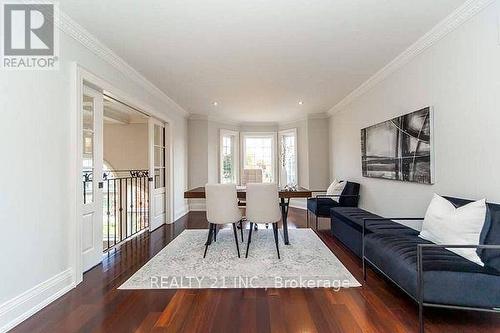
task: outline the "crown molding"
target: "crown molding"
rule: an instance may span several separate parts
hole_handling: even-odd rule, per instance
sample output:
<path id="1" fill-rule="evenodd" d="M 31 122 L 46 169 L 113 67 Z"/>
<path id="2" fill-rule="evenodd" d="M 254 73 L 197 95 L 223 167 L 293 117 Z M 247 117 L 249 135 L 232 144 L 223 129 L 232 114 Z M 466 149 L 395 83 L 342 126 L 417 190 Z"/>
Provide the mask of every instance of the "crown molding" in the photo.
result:
<path id="1" fill-rule="evenodd" d="M 496 0 L 468 0 L 434 27 L 428 32 L 389 63 L 354 90 L 328 111 L 329 114 L 332 115 L 340 111 L 346 106 L 353 102 L 398 70 L 450 33 L 459 27 L 495 1 Z"/>
<path id="2" fill-rule="evenodd" d="M 311 113 L 307 115 L 307 119 L 325 119 L 330 118 L 331 115 L 329 113 L 325 112 L 320 112 L 322 113 Z"/>
<path id="3" fill-rule="evenodd" d="M 117 70 L 125 76 L 141 86 L 152 95 L 159 98 L 168 105 L 170 110 L 172 110 L 179 115 L 185 117 L 189 116 L 189 112 L 184 109 L 174 101 L 155 85 L 151 82 L 105 45 L 83 27 L 65 13 L 59 9 L 58 15 L 56 15 L 54 22 L 58 29 L 78 42 L 87 49 L 106 62 L 111 65 Z"/>
<path id="4" fill-rule="evenodd" d="M 196 114 L 192 113 L 194 114 L 190 114 L 188 118 L 190 120 L 209 120 L 207 115 L 201 114 Z"/>
<path id="5" fill-rule="evenodd" d="M 215 122 L 222 125 L 240 127 L 250 127 L 254 126 L 271 127 L 277 127 L 287 126 L 298 122 L 319 119 L 327 119 L 331 117 L 331 115 L 325 112 L 319 113 L 310 113 L 305 116 L 290 120 L 284 121 L 269 122 L 269 121 L 258 122 L 236 121 L 231 120 L 224 118 L 216 116 L 201 114 L 197 114 L 193 113 L 187 118 L 190 120 L 200 120 L 212 122 Z"/>

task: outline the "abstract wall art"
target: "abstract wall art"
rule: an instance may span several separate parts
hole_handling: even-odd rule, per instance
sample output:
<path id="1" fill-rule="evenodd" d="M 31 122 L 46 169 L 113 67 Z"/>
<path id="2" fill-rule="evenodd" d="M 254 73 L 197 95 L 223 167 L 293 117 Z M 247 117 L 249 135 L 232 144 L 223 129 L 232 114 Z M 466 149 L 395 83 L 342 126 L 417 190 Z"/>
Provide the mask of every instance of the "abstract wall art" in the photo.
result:
<path id="1" fill-rule="evenodd" d="M 362 168 L 362 176 L 369 177 L 427 184 L 434 184 L 433 159 L 433 114 L 430 106 L 420 110 L 379 123 L 361 130 Z"/>

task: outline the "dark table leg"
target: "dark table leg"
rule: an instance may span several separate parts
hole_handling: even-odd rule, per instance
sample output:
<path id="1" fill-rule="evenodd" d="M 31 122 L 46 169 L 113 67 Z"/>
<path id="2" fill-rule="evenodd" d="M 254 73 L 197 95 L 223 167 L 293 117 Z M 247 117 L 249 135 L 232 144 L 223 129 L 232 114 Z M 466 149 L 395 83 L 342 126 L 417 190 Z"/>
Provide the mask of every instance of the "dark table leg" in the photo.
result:
<path id="1" fill-rule="evenodd" d="M 283 225 L 283 229 L 285 245 L 289 245 L 288 229 L 287 224 L 287 218 L 290 199 L 291 198 L 284 199 L 286 198 L 281 198 L 281 204 L 280 202 L 282 217 Z"/>

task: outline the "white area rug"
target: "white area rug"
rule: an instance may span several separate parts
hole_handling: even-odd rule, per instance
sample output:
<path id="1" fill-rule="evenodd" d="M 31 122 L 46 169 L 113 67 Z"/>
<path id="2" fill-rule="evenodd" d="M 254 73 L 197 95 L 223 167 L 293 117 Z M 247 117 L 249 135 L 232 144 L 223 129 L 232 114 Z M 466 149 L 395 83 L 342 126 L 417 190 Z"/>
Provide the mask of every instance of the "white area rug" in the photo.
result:
<path id="1" fill-rule="evenodd" d="M 119 289 L 188 289 L 211 288 L 331 288 L 335 289 L 361 286 L 360 284 L 311 229 L 289 229 L 290 245 L 284 245 L 280 232 L 280 249 L 281 259 L 277 258 L 272 229 L 261 229 L 253 232 L 248 259 L 245 255 L 248 230 L 245 230 L 245 242 L 241 243 L 241 237 L 238 229 L 241 258 L 237 257 L 236 246 L 232 229 L 223 229 L 219 231 L 216 242 L 209 246 L 206 259 L 203 256 L 208 230 L 185 230 L 123 284 Z"/>

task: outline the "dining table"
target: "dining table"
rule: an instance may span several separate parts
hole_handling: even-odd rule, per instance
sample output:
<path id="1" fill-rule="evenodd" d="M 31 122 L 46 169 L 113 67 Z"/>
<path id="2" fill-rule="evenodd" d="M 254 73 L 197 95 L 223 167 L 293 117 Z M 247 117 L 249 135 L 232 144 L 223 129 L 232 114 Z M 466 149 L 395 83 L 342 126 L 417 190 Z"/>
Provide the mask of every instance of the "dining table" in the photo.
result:
<path id="1" fill-rule="evenodd" d="M 289 246 L 288 226 L 287 222 L 289 205 L 290 205 L 290 199 L 295 198 L 308 198 L 312 197 L 312 191 L 308 189 L 301 187 L 296 187 L 292 189 L 288 189 L 280 188 L 278 191 L 280 201 L 279 203 L 281 211 L 283 226 L 283 236 L 285 244 Z M 205 189 L 204 187 L 197 187 L 192 189 L 191 189 L 184 192 L 184 199 L 202 199 L 206 198 Z M 237 186 L 237 195 L 238 199 L 246 199 L 246 188 L 243 186 Z"/>

